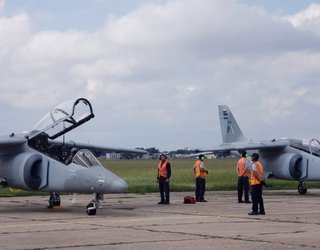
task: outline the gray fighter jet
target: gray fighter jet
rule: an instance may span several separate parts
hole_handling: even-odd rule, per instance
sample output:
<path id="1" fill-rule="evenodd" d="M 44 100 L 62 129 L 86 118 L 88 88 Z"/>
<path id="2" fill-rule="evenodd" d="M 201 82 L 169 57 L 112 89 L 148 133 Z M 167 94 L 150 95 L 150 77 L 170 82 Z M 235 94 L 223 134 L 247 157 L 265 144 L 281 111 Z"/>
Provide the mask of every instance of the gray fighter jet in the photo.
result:
<path id="1" fill-rule="evenodd" d="M 72 142 L 56 141 L 55 139 L 64 135 L 68 132 L 90 120 L 94 117 L 92 106 L 88 100 L 84 98 L 80 98 L 76 100 L 65 102 L 57 106 L 42 119 L 31 131 L 19 134 L 13 134 L 0 137 L 0 178 L 2 186 L 25 190 L 46 192 L 50 192 L 49 207 L 60 206 L 60 201 L 59 192 L 78 193 L 91 193 L 95 194 L 94 199 L 90 201 L 86 208 L 87 215 L 95 215 L 98 207 L 100 207 L 100 201 L 103 200 L 103 194 L 123 192 L 127 191 L 127 183 L 122 179 L 101 165 L 92 152 L 115 152 L 117 153 L 126 152 L 138 154 L 143 154 L 148 153 L 142 150 L 106 147 L 102 147 Z"/>
<path id="2" fill-rule="evenodd" d="M 259 153 L 261 161 L 264 167 L 264 178 L 271 178 L 290 180 L 295 180 L 299 182 L 298 191 L 301 194 L 306 194 L 307 192 L 305 181 L 311 181 L 320 180 L 320 143 L 317 139 L 304 140 L 289 138 L 291 139 L 275 139 L 264 141 L 260 141 L 248 140 L 243 134 L 230 109 L 224 105 L 219 105 L 218 107 L 221 129 L 223 143 L 209 151 L 214 153 L 231 154 L 235 153 L 238 154 L 245 150 L 251 153 L 255 152 Z"/>

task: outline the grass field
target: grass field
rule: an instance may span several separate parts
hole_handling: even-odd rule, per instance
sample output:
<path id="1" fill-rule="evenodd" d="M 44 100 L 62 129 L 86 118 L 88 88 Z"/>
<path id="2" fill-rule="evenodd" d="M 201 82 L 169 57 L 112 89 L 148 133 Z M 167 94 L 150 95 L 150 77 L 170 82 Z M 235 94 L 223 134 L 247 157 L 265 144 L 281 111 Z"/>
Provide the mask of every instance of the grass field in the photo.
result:
<path id="1" fill-rule="evenodd" d="M 110 170 L 114 172 L 125 180 L 126 180 L 129 186 L 129 192 L 153 192 L 158 191 L 158 186 L 156 182 L 157 167 L 158 161 L 156 160 L 130 161 L 115 161 L 105 160 L 101 162 Z M 237 182 L 236 165 L 237 159 L 217 159 L 213 160 L 205 160 L 206 167 L 210 171 L 206 182 L 206 190 L 237 190 Z M 195 184 L 194 176 L 192 171 L 192 167 L 195 161 L 193 160 L 171 160 L 172 170 L 172 176 L 170 182 L 170 189 L 173 191 L 189 191 L 194 190 Z M 267 181 L 268 189 L 297 189 L 298 181 L 291 181 L 270 179 Z M 307 184 L 308 188 L 320 188 L 320 182 L 308 182 Z"/>
<path id="2" fill-rule="evenodd" d="M 158 191 L 158 185 L 156 182 L 157 168 L 158 160 L 117 160 L 115 161 L 107 160 L 100 161 L 110 170 L 124 179 L 128 184 L 129 188 L 128 192 L 141 193 Z M 206 167 L 210 171 L 206 182 L 206 190 L 236 190 L 237 186 L 236 163 L 237 159 L 217 159 L 213 160 L 205 160 Z M 195 186 L 194 182 L 195 182 L 192 169 L 195 160 L 171 160 L 172 170 L 172 176 L 170 182 L 170 187 L 171 191 L 193 191 Z M 269 180 L 266 181 L 268 185 L 267 189 L 297 189 L 298 181 L 274 180 Z M 2 188 L 0 191 L 0 196 L 11 196 L 30 195 L 35 194 L 39 195 L 39 192 L 13 191 L 13 192 L 6 188 Z M 308 188 L 320 188 L 320 182 L 308 182 L 307 184 Z"/>
<path id="3" fill-rule="evenodd" d="M 109 169 L 126 180 L 129 186 L 129 192 L 151 192 L 158 191 L 158 186 L 156 182 L 158 160 L 145 160 L 143 161 L 101 161 Z M 218 160 L 209 160 L 205 162 L 209 172 L 207 180 L 207 190 L 227 190 L 234 189 L 234 184 L 236 180 L 234 169 L 235 161 L 231 160 L 224 161 Z M 172 176 L 170 180 L 170 189 L 176 191 L 183 191 L 194 190 L 194 177 L 192 169 L 195 160 L 171 160 L 172 172 Z"/>

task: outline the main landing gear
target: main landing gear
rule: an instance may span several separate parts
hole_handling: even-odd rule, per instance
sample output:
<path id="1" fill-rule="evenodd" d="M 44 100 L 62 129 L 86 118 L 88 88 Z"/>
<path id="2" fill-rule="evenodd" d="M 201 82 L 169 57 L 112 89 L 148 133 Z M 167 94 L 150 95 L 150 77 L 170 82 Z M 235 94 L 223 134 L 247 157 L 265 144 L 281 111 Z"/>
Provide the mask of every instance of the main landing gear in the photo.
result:
<path id="1" fill-rule="evenodd" d="M 95 193 L 94 196 L 94 200 L 93 198 L 87 206 L 86 209 L 87 214 L 90 215 L 95 215 L 96 213 L 97 208 L 102 208 L 101 201 L 104 199 L 103 194 Z"/>
<path id="2" fill-rule="evenodd" d="M 54 192 L 52 192 L 50 193 L 49 202 L 48 200 L 49 204 L 48 208 L 52 208 L 56 206 L 60 206 L 61 201 L 60 198 L 59 194 Z"/>
<path id="3" fill-rule="evenodd" d="M 307 193 L 307 187 L 305 183 L 306 182 L 299 182 L 298 189 L 299 194 L 302 194 L 303 195 Z"/>

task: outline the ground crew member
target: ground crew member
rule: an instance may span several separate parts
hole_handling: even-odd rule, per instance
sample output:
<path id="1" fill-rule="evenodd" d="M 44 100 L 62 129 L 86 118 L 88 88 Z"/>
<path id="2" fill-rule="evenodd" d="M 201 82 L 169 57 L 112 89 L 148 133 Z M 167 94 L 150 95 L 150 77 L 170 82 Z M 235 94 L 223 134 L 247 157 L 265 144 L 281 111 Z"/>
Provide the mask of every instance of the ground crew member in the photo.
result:
<path id="1" fill-rule="evenodd" d="M 245 202 L 246 203 L 251 203 L 249 200 L 249 182 L 248 171 L 246 167 L 246 158 L 247 154 L 248 153 L 244 152 L 241 154 L 241 158 L 238 160 L 237 165 L 238 183 L 237 182 L 238 194 L 238 203 L 243 203 L 242 197 L 244 192 Z"/>
<path id="2" fill-rule="evenodd" d="M 252 162 L 250 174 L 250 184 L 252 199 L 252 211 L 247 214 L 252 215 L 259 215 L 257 214 L 265 215 L 264 205 L 262 195 L 262 185 L 261 181 L 263 181 L 263 168 L 262 164 L 258 161 L 259 159 L 259 154 L 255 153 L 253 153 L 251 159 L 252 157 Z"/>
<path id="3" fill-rule="evenodd" d="M 196 188 L 195 193 L 197 203 L 198 202 L 208 202 L 204 198 L 206 182 L 206 178 L 208 173 L 207 169 L 206 169 L 203 161 L 204 159 L 204 155 L 200 154 L 202 155 L 199 155 L 199 160 L 196 161 L 193 167 L 193 171 L 195 176 L 196 182 Z"/>
<path id="4" fill-rule="evenodd" d="M 170 193 L 169 186 L 169 179 L 171 176 L 171 166 L 169 162 L 168 160 L 167 162 L 167 157 L 165 154 L 161 154 L 159 158 L 160 161 L 158 165 L 158 169 L 157 180 L 159 184 L 160 195 L 161 199 L 159 203 L 157 204 L 169 204 L 170 202 L 170 198 L 169 191 Z"/>

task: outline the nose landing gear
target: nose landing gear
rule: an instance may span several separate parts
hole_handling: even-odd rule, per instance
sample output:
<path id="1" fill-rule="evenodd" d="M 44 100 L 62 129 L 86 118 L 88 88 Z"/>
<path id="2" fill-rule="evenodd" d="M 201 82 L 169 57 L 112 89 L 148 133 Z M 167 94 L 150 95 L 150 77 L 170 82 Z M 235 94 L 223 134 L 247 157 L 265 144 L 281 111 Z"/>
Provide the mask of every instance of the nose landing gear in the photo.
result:
<path id="1" fill-rule="evenodd" d="M 95 215 L 98 208 L 102 208 L 101 201 L 105 199 L 104 198 L 103 194 L 95 193 L 94 196 L 94 198 L 90 201 L 86 207 L 86 211 L 88 215 Z M 52 192 L 51 194 L 50 192 L 50 197 L 48 201 L 49 203 L 48 208 L 51 208 L 59 206 L 61 202 L 60 197 L 58 193 Z"/>
<path id="2" fill-rule="evenodd" d="M 103 194 L 96 193 L 93 195 L 95 195 L 94 199 L 90 201 L 91 202 L 87 205 L 86 210 L 87 214 L 90 215 L 95 215 L 96 213 L 97 208 L 102 208 L 101 201 L 104 200 Z"/>

